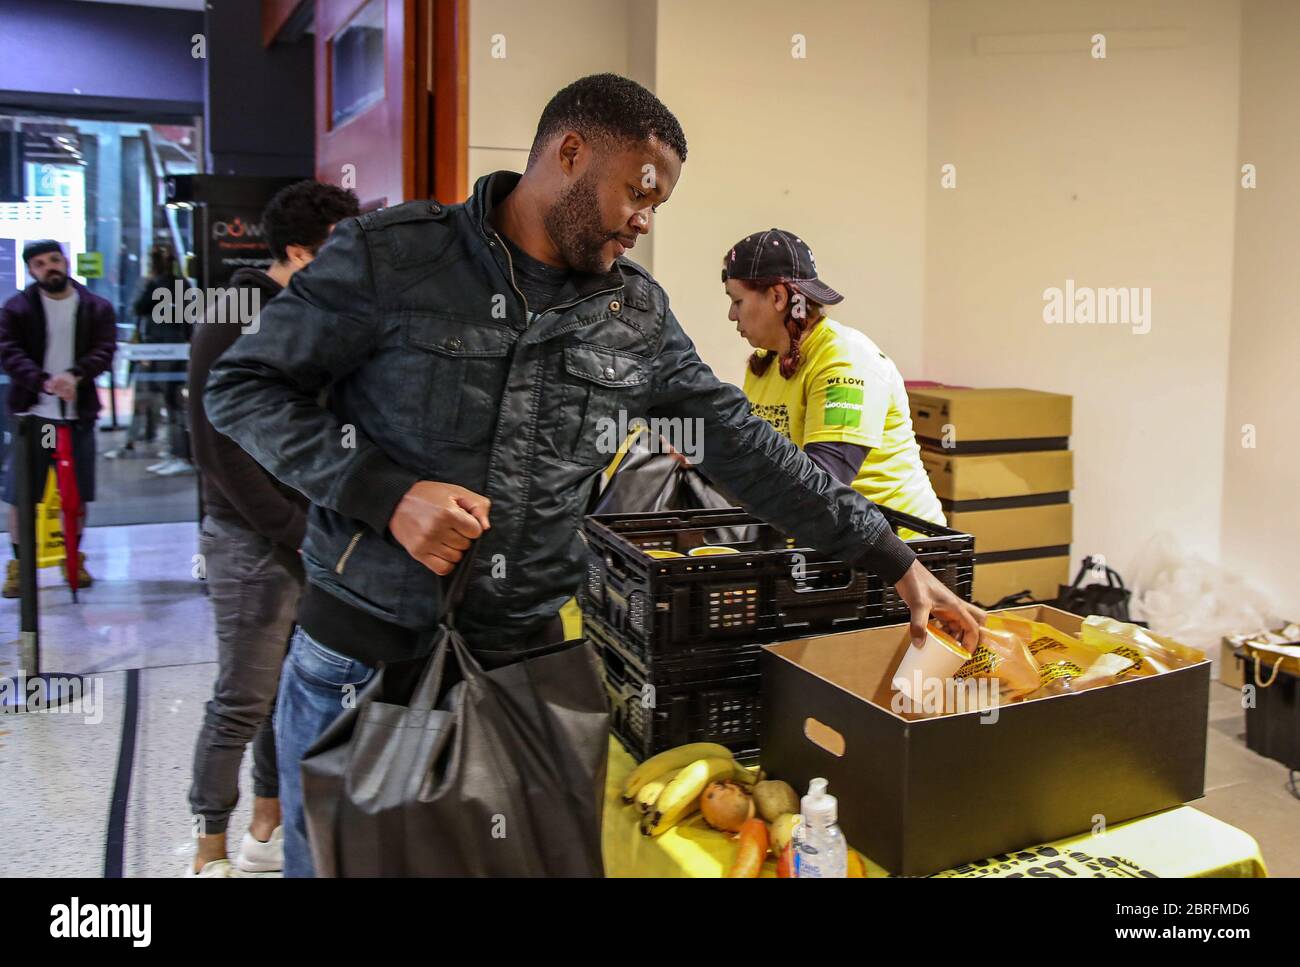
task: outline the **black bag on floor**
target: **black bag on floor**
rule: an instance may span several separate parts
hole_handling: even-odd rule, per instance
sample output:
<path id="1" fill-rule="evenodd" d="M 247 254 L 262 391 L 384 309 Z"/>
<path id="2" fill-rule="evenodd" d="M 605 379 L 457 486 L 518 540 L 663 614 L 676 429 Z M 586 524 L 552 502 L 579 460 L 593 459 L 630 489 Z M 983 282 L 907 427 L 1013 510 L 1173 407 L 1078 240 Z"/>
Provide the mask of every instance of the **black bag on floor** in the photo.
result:
<path id="1" fill-rule="evenodd" d="M 1055 606 L 1063 610 L 1080 615 L 1100 615 L 1126 622 L 1130 621 L 1128 605 L 1131 595 L 1119 574 L 1098 557 L 1086 556 L 1071 586 L 1058 585 L 1058 597 Z M 1095 572 L 1102 580 L 1085 586 L 1082 582 L 1090 572 Z"/>
<path id="2" fill-rule="evenodd" d="M 410 875 L 557 875 L 602 876 L 601 825 L 609 730 L 609 710 L 597 656 L 583 638 L 533 649 L 520 661 L 485 672 L 453 625 L 470 559 L 467 555 L 450 585 L 447 610 L 428 660 L 381 667 L 351 708 L 332 724 L 308 752 L 301 763 L 307 826 L 318 877 Z"/>

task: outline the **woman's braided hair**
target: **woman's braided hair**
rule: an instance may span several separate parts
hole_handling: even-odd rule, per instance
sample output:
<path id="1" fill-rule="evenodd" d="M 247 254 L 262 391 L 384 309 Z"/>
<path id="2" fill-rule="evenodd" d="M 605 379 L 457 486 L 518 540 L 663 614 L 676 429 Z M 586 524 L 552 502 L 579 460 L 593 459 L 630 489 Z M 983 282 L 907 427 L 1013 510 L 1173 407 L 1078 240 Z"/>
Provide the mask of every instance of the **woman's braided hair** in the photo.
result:
<path id="1" fill-rule="evenodd" d="M 824 306 L 806 299 L 798 290 L 796 283 L 784 278 L 751 280 L 735 279 L 745 288 L 756 291 L 764 290 L 778 284 L 783 284 L 792 292 L 787 308 L 784 324 L 790 339 L 789 351 L 780 357 L 780 373 L 785 380 L 792 378 L 801 364 L 801 340 L 823 317 Z M 765 374 L 776 357 L 776 353 L 769 351 L 761 352 L 756 350 L 749 358 L 748 367 L 753 374 L 760 377 Z M 804 311 L 796 316 L 795 307 L 802 304 Z"/>

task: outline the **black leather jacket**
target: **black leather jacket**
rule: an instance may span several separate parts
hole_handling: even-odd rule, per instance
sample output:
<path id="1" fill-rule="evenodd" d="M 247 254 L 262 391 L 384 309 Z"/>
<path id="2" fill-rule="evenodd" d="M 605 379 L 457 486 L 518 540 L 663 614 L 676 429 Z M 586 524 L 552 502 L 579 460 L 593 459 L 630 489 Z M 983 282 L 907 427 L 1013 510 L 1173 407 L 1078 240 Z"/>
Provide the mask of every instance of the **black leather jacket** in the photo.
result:
<path id="1" fill-rule="evenodd" d="M 386 526 L 401 496 L 420 478 L 454 483 L 491 498 L 490 528 L 480 540 L 458 625 L 475 648 L 533 631 L 552 618 L 580 584 L 584 568 L 580 526 L 602 468 L 611 460 L 601 418 L 672 417 L 701 421 L 703 470 L 752 512 L 817 549 L 845 560 L 867 557 L 893 582 L 915 559 L 872 504 L 837 482 L 754 414 L 740 389 L 720 382 L 700 358 L 668 306 L 666 293 L 643 268 L 621 257 L 607 275 L 574 275 L 553 306 L 530 323 L 503 244 L 487 217 L 521 176 L 503 171 L 480 178 L 466 203 L 410 202 L 341 222 L 317 256 L 261 314 L 259 331 L 242 336 L 212 369 L 204 397 L 209 419 L 276 476 L 313 501 L 303 551 L 310 586 L 383 622 L 420 632 L 436 626 L 441 604 L 440 580 L 394 541 Z M 363 644 L 342 650 L 363 659 L 411 657 L 377 652 Z"/>

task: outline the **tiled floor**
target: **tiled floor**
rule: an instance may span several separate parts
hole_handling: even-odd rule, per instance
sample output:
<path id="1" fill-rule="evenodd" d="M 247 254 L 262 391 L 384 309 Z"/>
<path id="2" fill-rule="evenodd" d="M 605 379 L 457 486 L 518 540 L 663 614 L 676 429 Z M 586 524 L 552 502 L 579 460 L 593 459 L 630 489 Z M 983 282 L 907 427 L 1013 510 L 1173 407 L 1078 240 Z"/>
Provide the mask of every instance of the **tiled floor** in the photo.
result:
<path id="1" fill-rule="evenodd" d="M 129 669 L 139 669 L 139 716 L 126 813 L 123 873 L 128 876 L 176 876 L 185 868 L 191 849 L 187 795 L 193 744 L 216 671 L 213 630 L 209 605 L 192 573 L 197 528 L 191 523 L 92 528 L 84 545 L 95 583 L 74 606 L 55 569 L 40 572 L 43 668 L 87 674 L 102 692 L 102 708 L 81 708 L 81 712 L 0 717 L 0 876 L 102 876 Z M 1214 683 L 1211 698 L 1206 797 L 1192 805 L 1253 834 L 1274 876 L 1300 876 L 1300 802 L 1286 790 L 1287 769 L 1244 748 L 1244 716 L 1238 692 Z M 0 601 L 0 677 L 16 674 L 18 601 Z M 247 824 L 249 798 L 245 797 L 231 822 L 232 849 Z M 243 789 L 251 789 L 246 758 Z"/>

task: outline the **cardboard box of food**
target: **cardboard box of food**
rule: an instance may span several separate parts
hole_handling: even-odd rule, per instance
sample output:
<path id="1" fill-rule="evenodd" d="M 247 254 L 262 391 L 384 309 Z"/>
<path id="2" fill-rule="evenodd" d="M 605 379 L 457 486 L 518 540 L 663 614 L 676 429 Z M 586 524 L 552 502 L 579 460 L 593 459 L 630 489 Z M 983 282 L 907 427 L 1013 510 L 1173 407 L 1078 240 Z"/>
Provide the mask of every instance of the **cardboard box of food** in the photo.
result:
<path id="1" fill-rule="evenodd" d="M 1034 600 L 1053 600 L 1057 598 L 1060 585 L 1070 583 L 1070 559 L 1068 554 L 989 562 L 981 562 L 977 553 L 971 600 L 990 605 L 1008 595 L 1028 590 Z"/>
<path id="2" fill-rule="evenodd" d="M 944 509 L 950 527 L 975 536 L 975 549 L 977 553 L 984 553 L 1067 546 L 1073 541 L 1072 505 L 1067 502 L 1025 507 L 975 511 Z"/>
<path id="3" fill-rule="evenodd" d="M 973 711 L 916 721 L 891 710 L 890 678 L 910 640 L 904 625 L 793 640 L 766 646 L 762 655 L 763 713 L 761 741 L 763 770 L 804 792 L 813 778 L 824 777 L 839 802 L 839 821 L 849 842 L 890 871 L 905 875 L 921 875 L 1093 829 L 1100 822 L 1110 825 L 1197 799 L 1204 791 L 1210 662 L 1205 661 L 1157 675 L 1082 692 L 1003 706 L 993 713 Z M 1039 606 L 1006 610 L 1077 634 L 1082 619 L 1057 609 Z"/>
<path id="4" fill-rule="evenodd" d="M 942 499 L 967 500 L 1016 497 L 1025 495 L 1066 492 L 1073 488 L 1072 452 L 1067 450 L 961 455 L 922 449 L 921 459 L 937 496 Z"/>
<path id="5" fill-rule="evenodd" d="M 1057 449 L 1066 449 L 1071 431 L 1072 398 L 1067 395 L 1017 388 L 962 388 L 940 387 L 909 391 L 910 412 L 915 434 L 923 444 L 955 453 L 978 451 Z"/>

